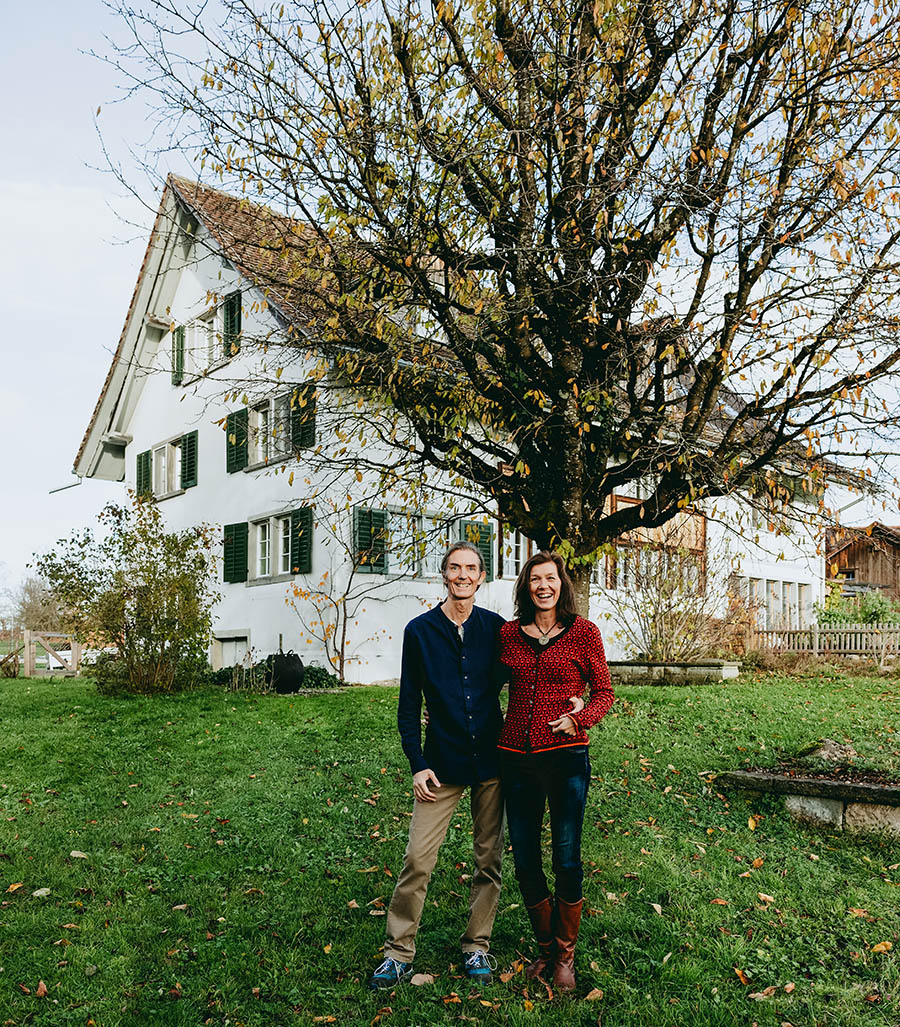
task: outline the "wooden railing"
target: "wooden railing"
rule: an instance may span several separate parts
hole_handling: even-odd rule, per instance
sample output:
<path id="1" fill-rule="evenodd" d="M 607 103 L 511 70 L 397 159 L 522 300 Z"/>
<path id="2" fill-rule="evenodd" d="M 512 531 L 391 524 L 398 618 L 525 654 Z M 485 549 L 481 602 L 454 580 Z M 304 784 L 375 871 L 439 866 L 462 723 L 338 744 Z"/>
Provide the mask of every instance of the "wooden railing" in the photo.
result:
<path id="1" fill-rule="evenodd" d="M 843 624 L 825 626 L 813 625 L 803 629 L 758 629 L 751 633 L 751 646 L 757 649 L 780 652 L 808 652 L 815 656 L 827 654 L 846 656 L 868 656 L 883 662 L 886 658 L 900 655 L 900 624 Z"/>

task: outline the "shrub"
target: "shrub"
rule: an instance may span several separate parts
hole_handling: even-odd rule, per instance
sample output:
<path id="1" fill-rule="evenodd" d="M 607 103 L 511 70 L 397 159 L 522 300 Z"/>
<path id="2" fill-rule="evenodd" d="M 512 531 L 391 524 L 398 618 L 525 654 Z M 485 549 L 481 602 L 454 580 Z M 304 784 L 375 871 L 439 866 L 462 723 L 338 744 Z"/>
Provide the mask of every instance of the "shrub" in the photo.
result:
<path id="1" fill-rule="evenodd" d="M 815 609 L 818 624 L 824 626 L 851 623 L 874 624 L 900 624 L 900 609 L 896 602 L 879 590 L 870 590 L 853 597 L 841 595 L 839 584 L 836 589 L 832 588 L 824 606 L 816 605 Z"/>
<path id="2" fill-rule="evenodd" d="M 324 668 L 310 665 L 312 666 L 306 666 L 302 685 L 303 689 L 323 689 L 340 687 L 343 683 L 338 677 Z"/>
<path id="3" fill-rule="evenodd" d="M 91 672 L 103 694 L 171 692 L 206 681 L 208 676 L 206 653 L 210 635 L 212 609 L 218 597 L 212 581 L 210 552 L 213 542 L 212 532 L 204 525 L 179 532 L 166 532 L 158 509 L 151 503 L 133 499 L 130 507 L 108 504 L 97 518 L 106 532 L 98 538 L 89 528 L 59 542 L 56 549 L 38 559 L 37 568 L 59 600 L 77 637 L 95 647 L 114 651 L 101 657 Z"/>

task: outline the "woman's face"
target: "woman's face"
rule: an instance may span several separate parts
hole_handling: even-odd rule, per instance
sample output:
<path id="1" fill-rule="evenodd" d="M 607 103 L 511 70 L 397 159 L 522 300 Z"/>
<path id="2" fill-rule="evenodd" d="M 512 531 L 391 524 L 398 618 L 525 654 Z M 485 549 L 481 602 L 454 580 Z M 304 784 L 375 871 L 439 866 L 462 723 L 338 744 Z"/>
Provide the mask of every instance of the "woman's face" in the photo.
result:
<path id="1" fill-rule="evenodd" d="M 531 570 L 529 578 L 529 588 L 531 599 L 537 611 L 551 611 L 556 608 L 561 588 L 561 583 L 555 562 L 548 562 L 535 565 Z"/>

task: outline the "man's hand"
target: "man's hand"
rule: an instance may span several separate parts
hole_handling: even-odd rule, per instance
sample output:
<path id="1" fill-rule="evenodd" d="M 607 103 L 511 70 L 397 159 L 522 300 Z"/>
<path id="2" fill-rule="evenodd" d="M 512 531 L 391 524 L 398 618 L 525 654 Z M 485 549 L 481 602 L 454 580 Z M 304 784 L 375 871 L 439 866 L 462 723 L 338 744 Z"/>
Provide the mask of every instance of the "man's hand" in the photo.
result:
<path id="1" fill-rule="evenodd" d="M 436 801 L 436 796 L 429 788 L 430 782 L 436 788 L 440 788 L 441 784 L 434 773 L 431 769 L 426 769 L 413 774 L 413 781 L 414 795 L 417 801 L 426 802 L 432 802 Z"/>
<path id="2" fill-rule="evenodd" d="M 567 713 L 554 720 L 547 723 L 553 733 L 563 733 L 570 736 L 577 734 L 577 725 Z M 581 711 L 584 707 L 584 701 L 580 696 L 570 697 L 569 701 L 574 714 Z"/>

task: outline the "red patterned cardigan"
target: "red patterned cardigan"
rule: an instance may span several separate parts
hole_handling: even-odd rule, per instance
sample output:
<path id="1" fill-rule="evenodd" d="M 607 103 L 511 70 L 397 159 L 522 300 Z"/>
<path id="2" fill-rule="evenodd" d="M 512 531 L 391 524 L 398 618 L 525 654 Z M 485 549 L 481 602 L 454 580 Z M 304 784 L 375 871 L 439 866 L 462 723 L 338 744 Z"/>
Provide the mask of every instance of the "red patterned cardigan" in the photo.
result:
<path id="1" fill-rule="evenodd" d="M 505 722 L 498 742 L 498 749 L 519 752 L 539 752 L 588 743 L 587 731 L 610 710 L 614 697 L 600 632 L 592 622 L 578 616 L 568 630 L 538 653 L 522 636 L 519 620 L 509 621 L 500 631 L 501 661 L 508 676 L 510 692 Z M 567 713 L 576 722 L 576 735 L 554 734 L 547 723 Z M 587 684 L 591 693 L 585 708 L 576 715 L 571 713 L 569 698 L 582 695 Z"/>

